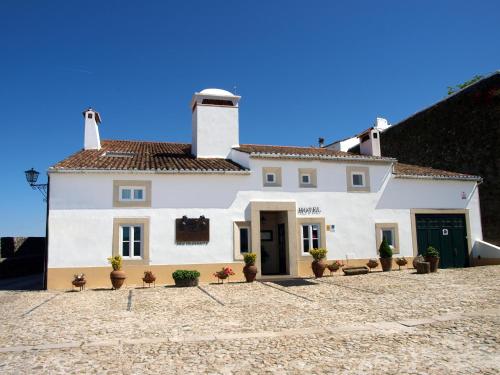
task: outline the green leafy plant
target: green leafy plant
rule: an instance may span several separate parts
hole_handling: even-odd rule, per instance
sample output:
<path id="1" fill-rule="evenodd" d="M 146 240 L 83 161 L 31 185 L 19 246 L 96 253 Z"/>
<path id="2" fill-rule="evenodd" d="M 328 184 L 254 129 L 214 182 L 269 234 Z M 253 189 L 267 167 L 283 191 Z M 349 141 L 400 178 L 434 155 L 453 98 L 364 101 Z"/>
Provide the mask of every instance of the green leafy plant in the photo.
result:
<path id="1" fill-rule="evenodd" d="M 194 270 L 177 270 L 171 274 L 174 280 L 188 280 L 186 279 L 192 280 L 197 278 L 201 275 L 198 271 Z"/>
<path id="2" fill-rule="evenodd" d="M 426 256 L 424 257 L 439 257 L 439 251 L 435 248 L 431 246 L 429 246 L 426 250 L 424 255 Z"/>
<path id="3" fill-rule="evenodd" d="M 251 265 L 255 264 L 256 258 L 258 256 L 254 253 L 245 253 L 244 256 L 244 261 L 246 265 Z"/>
<path id="4" fill-rule="evenodd" d="M 315 249 L 311 249 L 309 252 L 311 256 L 312 256 L 314 260 L 319 261 L 326 258 L 327 250 L 326 248 L 319 248 Z"/>
<path id="5" fill-rule="evenodd" d="M 118 271 L 116 270 L 121 270 L 122 266 L 122 258 L 120 255 L 116 255 L 116 256 L 109 257 L 107 258 L 113 269 L 113 270 Z"/>
<path id="6" fill-rule="evenodd" d="M 379 248 L 379 252 L 380 258 L 392 258 L 393 254 L 393 252 L 387 241 L 385 237 L 384 237 L 381 243 Z"/>
<path id="7" fill-rule="evenodd" d="M 448 89 L 448 95 L 450 95 L 473 84 L 477 82 L 483 78 L 483 76 L 481 75 L 475 75 L 475 76 L 471 78 L 471 79 L 464 82 L 453 87 L 449 86 Z"/>

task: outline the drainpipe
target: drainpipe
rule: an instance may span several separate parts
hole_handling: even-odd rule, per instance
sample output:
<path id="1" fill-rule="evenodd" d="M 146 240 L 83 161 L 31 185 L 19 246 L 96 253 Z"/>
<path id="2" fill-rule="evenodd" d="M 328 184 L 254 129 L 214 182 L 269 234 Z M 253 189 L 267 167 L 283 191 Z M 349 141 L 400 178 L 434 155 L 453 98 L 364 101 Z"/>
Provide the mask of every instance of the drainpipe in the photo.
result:
<path id="1" fill-rule="evenodd" d="M 43 289 L 47 291 L 47 277 L 48 261 L 48 257 L 49 235 L 49 212 L 50 190 L 50 174 L 48 175 L 47 188 L 46 213 L 46 222 L 45 239 L 45 243 L 43 277 Z"/>

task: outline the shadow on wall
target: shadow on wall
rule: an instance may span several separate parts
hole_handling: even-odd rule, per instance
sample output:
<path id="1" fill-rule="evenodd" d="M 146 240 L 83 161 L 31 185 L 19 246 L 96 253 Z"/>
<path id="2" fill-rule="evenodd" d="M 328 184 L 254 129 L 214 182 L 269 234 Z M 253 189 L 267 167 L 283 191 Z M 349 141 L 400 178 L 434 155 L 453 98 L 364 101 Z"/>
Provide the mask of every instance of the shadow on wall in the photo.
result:
<path id="1" fill-rule="evenodd" d="M 29 275 L 38 274 L 43 272 L 44 265 L 45 243 L 45 237 L 0 237 L 0 278 L 10 278 Z"/>

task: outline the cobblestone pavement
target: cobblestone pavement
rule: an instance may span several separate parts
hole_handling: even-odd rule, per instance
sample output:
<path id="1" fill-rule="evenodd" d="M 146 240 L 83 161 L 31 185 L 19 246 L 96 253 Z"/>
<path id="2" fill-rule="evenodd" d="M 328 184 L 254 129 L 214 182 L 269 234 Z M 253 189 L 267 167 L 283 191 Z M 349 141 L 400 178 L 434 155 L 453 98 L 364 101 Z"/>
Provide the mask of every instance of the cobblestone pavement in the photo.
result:
<path id="1" fill-rule="evenodd" d="M 472 373 L 499 374 L 500 363 L 500 265 L 454 270 L 440 270 L 437 274 L 419 275 L 407 270 L 348 277 L 333 276 L 316 280 L 310 279 L 308 285 L 286 286 L 269 282 L 214 284 L 202 285 L 198 288 L 181 288 L 165 287 L 75 292 L 40 291 L 36 292 L 0 291 L 0 374 L 102 373 L 107 374 L 177 373 L 244 374 L 268 373 L 273 374 L 367 373 L 410 374 L 468 374 Z"/>

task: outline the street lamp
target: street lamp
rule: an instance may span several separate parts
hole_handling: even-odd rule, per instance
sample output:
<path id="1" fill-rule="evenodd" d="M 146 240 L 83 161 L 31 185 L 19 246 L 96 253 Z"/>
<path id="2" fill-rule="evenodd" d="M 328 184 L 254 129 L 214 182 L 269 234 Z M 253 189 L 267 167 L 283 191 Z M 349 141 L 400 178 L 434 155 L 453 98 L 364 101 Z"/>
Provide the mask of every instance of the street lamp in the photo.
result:
<path id="1" fill-rule="evenodd" d="M 44 198 L 44 202 L 48 201 L 47 200 L 47 188 L 48 184 L 36 184 L 39 174 L 40 173 L 32 168 L 31 169 L 24 172 L 25 174 L 26 179 L 28 183 L 32 188 L 34 190 L 36 189 L 40 191 Z"/>

